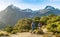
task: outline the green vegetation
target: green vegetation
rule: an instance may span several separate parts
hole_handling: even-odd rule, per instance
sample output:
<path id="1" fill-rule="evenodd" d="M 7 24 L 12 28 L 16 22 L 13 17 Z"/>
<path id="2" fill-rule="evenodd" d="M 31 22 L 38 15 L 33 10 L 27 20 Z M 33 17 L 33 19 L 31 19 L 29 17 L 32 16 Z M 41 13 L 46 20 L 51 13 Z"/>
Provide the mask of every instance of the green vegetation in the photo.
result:
<path id="1" fill-rule="evenodd" d="M 0 31 L 0 36 L 9 36 L 10 34 L 8 32 L 4 31 Z"/>
<path id="2" fill-rule="evenodd" d="M 34 33 L 37 34 L 43 34 L 45 33 L 41 30 L 43 29 L 38 29 L 34 30 Z"/>
<path id="3" fill-rule="evenodd" d="M 12 26 L 8 25 L 4 28 L 4 31 L 6 31 L 10 33 L 11 33 L 13 29 Z"/>
<path id="4" fill-rule="evenodd" d="M 19 32 L 26 32 L 31 29 L 31 21 L 33 20 L 27 19 L 23 19 L 19 20 L 17 24 L 14 26 L 14 30 L 18 31 Z"/>
<path id="5" fill-rule="evenodd" d="M 14 25 L 16 26 L 10 27 L 12 26 L 7 26 L 4 30 L 6 31 L 14 34 L 18 32 L 29 32 L 30 29 L 31 31 L 31 24 L 33 20 L 34 22 L 36 27 L 35 31 L 37 34 L 42 32 L 43 34 L 43 30 L 45 27 L 48 31 L 49 32 L 53 32 L 55 34 L 56 33 L 60 33 L 60 16 L 52 14 L 51 14 L 47 16 L 37 17 L 35 17 L 30 19 L 29 17 L 27 20 L 27 18 L 19 20 L 18 20 L 17 24 Z M 42 23 L 43 27 L 42 25 L 41 30 L 38 29 L 38 24 L 39 22 Z"/>
<path id="6" fill-rule="evenodd" d="M 0 33 L 0 36 L 9 36 L 9 34 Z"/>

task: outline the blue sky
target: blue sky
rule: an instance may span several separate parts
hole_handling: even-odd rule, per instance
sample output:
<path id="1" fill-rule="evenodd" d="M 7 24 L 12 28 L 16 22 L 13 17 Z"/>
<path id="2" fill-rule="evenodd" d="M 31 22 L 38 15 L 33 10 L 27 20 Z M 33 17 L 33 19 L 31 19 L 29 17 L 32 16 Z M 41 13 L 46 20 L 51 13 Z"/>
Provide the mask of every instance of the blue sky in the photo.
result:
<path id="1" fill-rule="evenodd" d="M 22 9 L 31 8 L 29 9 L 35 10 L 42 9 L 49 5 L 50 6 L 54 6 L 52 7 L 59 8 L 60 10 L 60 0 L 0 0 L 0 11 L 5 9 L 8 5 L 13 4 L 13 5 L 18 7 Z"/>

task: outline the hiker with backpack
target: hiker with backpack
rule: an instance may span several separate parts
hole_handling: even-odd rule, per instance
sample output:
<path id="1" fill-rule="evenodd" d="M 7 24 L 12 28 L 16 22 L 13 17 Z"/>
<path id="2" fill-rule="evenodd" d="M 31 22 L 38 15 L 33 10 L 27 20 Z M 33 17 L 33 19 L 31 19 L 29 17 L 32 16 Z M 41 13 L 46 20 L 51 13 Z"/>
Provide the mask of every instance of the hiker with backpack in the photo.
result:
<path id="1" fill-rule="evenodd" d="M 41 29 L 42 25 L 41 23 L 38 23 L 38 29 Z"/>
<path id="2" fill-rule="evenodd" d="M 33 32 L 35 28 L 35 23 L 33 21 L 31 24 L 32 31 L 30 32 Z"/>

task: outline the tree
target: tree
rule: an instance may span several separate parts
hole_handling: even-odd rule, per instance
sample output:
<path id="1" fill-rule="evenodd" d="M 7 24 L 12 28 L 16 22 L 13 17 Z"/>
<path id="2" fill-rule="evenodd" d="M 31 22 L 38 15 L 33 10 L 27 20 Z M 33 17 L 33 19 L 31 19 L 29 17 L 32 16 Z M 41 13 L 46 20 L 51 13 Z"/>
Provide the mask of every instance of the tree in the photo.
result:
<path id="1" fill-rule="evenodd" d="M 20 31 L 18 30 L 23 30 L 21 31 L 26 30 L 30 30 L 31 28 L 31 24 L 32 20 L 30 19 L 21 19 L 20 21 L 19 19 L 17 23 L 14 27 L 14 29 Z"/>

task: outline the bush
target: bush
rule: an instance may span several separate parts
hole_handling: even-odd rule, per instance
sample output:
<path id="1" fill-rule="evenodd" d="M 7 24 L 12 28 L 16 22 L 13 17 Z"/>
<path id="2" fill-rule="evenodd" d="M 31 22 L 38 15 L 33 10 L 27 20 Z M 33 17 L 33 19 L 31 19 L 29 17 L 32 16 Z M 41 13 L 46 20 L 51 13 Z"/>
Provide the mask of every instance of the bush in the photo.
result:
<path id="1" fill-rule="evenodd" d="M 39 34 L 43 34 L 43 31 L 40 29 L 41 30 L 37 29 L 33 31 L 34 33 Z"/>
<path id="2" fill-rule="evenodd" d="M 9 34 L 0 33 L 0 36 L 9 36 Z"/>
<path id="3" fill-rule="evenodd" d="M 31 20 L 29 19 L 21 19 L 23 20 L 19 20 L 18 22 L 14 27 L 14 29 L 19 31 L 20 33 L 20 31 L 23 32 L 28 32 L 31 28 Z"/>
<path id="4" fill-rule="evenodd" d="M 18 32 L 15 30 L 14 30 L 10 33 L 15 34 Z"/>
<path id="5" fill-rule="evenodd" d="M 11 33 L 12 29 L 13 30 L 12 26 L 8 25 L 4 28 L 4 31 L 6 31 L 10 33 Z"/>

